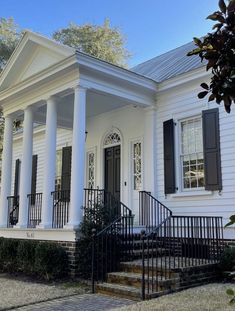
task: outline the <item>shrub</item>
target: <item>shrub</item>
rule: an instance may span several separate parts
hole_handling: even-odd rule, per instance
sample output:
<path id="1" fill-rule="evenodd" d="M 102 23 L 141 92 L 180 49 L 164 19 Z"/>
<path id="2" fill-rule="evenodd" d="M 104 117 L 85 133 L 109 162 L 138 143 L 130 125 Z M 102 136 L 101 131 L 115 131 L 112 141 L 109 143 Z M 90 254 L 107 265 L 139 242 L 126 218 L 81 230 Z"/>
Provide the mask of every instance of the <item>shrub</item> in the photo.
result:
<path id="1" fill-rule="evenodd" d="M 221 271 L 234 271 L 235 267 L 235 247 L 228 247 L 230 248 L 226 248 L 223 254 L 221 259 L 220 266 Z"/>
<path id="2" fill-rule="evenodd" d="M 19 240 L 13 239 L 2 239 L 0 245 L 0 266 L 2 271 L 11 272 L 15 272 L 18 270 L 17 261 L 17 251 Z"/>
<path id="3" fill-rule="evenodd" d="M 68 265 L 68 260 L 67 255 L 64 249 L 60 246 L 53 243 L 45 242 L 41 242 L 37 244 L 35 251 L 35 272 L 41 277 L 48 280 L 64 277 L 67 275 L 68 271 L 67 269 Z"/>
<path id="4" fill-rule="evenodd" d="M 17 253 L 17 257 L 18 267 L 19 271 L 23 272 L 27 274 L 32 274 L 34 273 L 35 257 L 35 252 L 36 246 L 38 243 L 37 241 L 27 240 L 20 240 L 18 246 Z"/>

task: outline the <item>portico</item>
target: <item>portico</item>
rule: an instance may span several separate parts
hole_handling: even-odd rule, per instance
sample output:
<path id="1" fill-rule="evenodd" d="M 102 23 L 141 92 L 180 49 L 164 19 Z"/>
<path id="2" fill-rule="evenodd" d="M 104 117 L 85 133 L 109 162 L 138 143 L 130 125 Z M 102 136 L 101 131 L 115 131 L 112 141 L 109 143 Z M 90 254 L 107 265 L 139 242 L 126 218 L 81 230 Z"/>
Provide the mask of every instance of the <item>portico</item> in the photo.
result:
<path id="1" fill-rule="evenodd" d="M 7 236 L 12 232 L 31 232 L 41 238 L 39 232 L 51 231 L 55 228 L 72 233 L 69 239 L 77 235 L 73 232 L 78 228 L 83 216 L 82 206 L 83 206 L 86 169 L 86 133 L 88 129 L 88 143 L 92 140 L 92 136 L 99 128 L 94 128 L 92 120 L 103 114 L 110 114 L 123 109 L 141 110 L 145 117 L 144 121 L 147 134 L 143 135 L 144 145 L 150 153 L 154 140 L 146 138 L 154 128 L 154 111 L 156 83 L 151 80 L 78 52 L 71 48 L 60 45 L 36 34 L 26 32 L 17 49 L 4 71 L 0 79 L 0 102 L 5 118 L 5 125 L 2 164 L 2 176 L 0 214 L 0 226 L 4 231 L 8 230 Z M 71 132 L 72 147 L 71 164 L 71 173 L 69 193 L 69 198 L 60 198 L 66 208 L 66 212 L 57 204 L 57 213 L 63 213 L 63 224 L 53 227 L 55 203 L 53 197 L 55 190 L 56 160 L 57 154 L 58 130 L 63 128 Z M 13 127 L 14 120 L 23 120 L 22 133 L 16 135 L 22 135 L 22 150 L 19 186 L 19 204 L 14 207 L 18 206 L 17 222 L 9 226 L 9 202 L 8 197 L 12 196 L 13 174 Z M 29 198 L 31 194 L 32 172 L 32 159 L 36 142 L 34 135 L 38 128 L 44 126 L 44 138 L 42 167 L 42 189 L 39 195 L 33 199 L 34 213 L 38 213 L 37 221 L 33 227 L 29 227 L 29 211 L 30 207 Z M 129 182 L 121 170 L 121 198 L 129 203 L 128 190 L 124 189 Z M 143 187 L 154 190 L 154 178 L 151 178 L 152 171 L 146 166 L 146 171 L 151 177 L 145 179 L 143 171 Z M 104 184 L 101 177 L 95 186 Z M 149 168 L 154 160 L 154 154 L 150 158 Z M 128 148 L 126 148 L 123 160 L 128 156 Z M 13 74 L 17 68 L 19 74 L 16 78 Z M 102 167 L 103 163 L 97 164 L 97 171 Z M 115 121 L 106 128 L 115 127 Z M 105 132 L 100 133 L 100 137 L 104 136 Z M 130 125 L 136 120 L 130 120 Z M 98 140 L 96 144 L 102 143 Z"/>

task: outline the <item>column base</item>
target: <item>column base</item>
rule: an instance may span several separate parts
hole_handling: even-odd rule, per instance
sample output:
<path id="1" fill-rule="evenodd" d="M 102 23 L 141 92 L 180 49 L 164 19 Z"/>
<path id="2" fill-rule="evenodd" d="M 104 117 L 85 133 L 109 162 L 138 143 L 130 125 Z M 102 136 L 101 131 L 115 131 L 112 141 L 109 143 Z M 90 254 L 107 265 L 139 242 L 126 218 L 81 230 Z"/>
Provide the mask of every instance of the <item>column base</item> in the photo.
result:
<path id="1" fill-rule="evenodd" d="M 20 229 L 27 229 L 27 224 L 23 224 L 17 223 L 17 224 L 13 226 L 13 228 Z"/>
<path id="2" fill-rule="evenodd" d="M 80 225 L 81 224 L 73 223 L 68 223 L 62 228 L 70 230 L 78 230 Z"/>
<path id="3" fill-rule="evenodd" d="M 52 224 L 50 223 L 41 223 L 37 226 L 35 227 L 38 229 L 52 229 Z"/>

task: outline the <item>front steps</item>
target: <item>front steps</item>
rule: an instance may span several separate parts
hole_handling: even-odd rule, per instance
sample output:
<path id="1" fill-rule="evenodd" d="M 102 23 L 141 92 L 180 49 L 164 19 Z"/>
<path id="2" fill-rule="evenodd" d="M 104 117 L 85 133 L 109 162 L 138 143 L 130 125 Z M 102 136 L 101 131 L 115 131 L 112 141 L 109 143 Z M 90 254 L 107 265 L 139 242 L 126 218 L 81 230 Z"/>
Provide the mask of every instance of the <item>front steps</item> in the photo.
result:
<path id="1" fill-rule="evenodd" d="M 204 264 L 199 266 L 183 268 L 178 267 L 165 270 L 165 276 L 160 276 L 160 266 L 154 271 L 149 271 L 149 274 L 155 276 L 153 280 L 155 285 L 157 282 L 157 292 L 155 287 L 154 293 L 152 293 L 152 283 L 147 281 L 147 271 L 145 276 L 146 282 L 145 287 L 145 298 L 148 299 L 154 298 L 168 293 L 211 282 L 216 279 L 216 272 L 217 264 Z M 120 271 L 116 272 L 107 273 L 107 281 L 104 283 L 100 283 L 96 284 L 96 292 L 108 295 L 131 299 L 137 301 L 141 301 L 141 295 L 142 265 L 141 260 L 135 260 L 131 262 L 122 262 L 120 266 Z M 170 257 L 163 257 L 160 261 L 167 261 Z"/>

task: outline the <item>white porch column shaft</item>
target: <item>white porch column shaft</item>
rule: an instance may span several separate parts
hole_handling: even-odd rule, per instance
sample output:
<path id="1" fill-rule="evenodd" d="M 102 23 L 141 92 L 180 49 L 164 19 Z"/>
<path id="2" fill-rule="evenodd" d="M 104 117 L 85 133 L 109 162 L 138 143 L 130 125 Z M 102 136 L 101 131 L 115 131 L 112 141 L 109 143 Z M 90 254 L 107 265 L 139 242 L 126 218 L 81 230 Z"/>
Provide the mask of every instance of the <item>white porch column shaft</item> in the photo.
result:
<path id="1" fill-rule="evenodd" d="M 157 145 L 156 138 L 156 112 L 154 107 L 152 107 L 147 109 L 145 113 L 144 134 L 144 185 L 143 190 L 147 191 L 151 191 L 152 195 L 156 197 L 156 178 L 155 174 L 156 170 L 156 143 Z"/>
<path id="2" fill-rule="evenodd" d="M 13 120 L 10 116 L 6 116 L 5 118 L 4 135 L 3 144 L 2 165 L 2 175 L 1 192 L 0 213 L 0 227 L 7 227 L 8 217 L 8 206 L 7 197 L 10 196 L 11 192 L 11 188 L 12 166 L 12 153 L 13 131 Z"/>
<path id="3" fill-rule="evenodd" d="M 74 99 L 74 106 L 73 129 L 72 152 L 71 184 L 71 201 L 69 215 L 69 221 L 66 228 L 76 229 L 82 220 L 83 211 L 82 213 L 83 197 L 84 180 L 85 160 L 85 139 L 86 107 L 86 89 L 79 86 L 75 88 Z"/>
<path id="4" fill-rule="evenodd" d="M 29 106 L 25 109 L 24 113 L 23 134 L 23 145 L 22 162 L 20 178 L 19 209 L 19 219 L 16 227 L 23 228 L 27 227 L 28 221 L 28 202 L 27 195 L 31 193 L 31 188 L 32 166 L 33 140 L 33 108 Z"/>
<path id="5" fill-rule="evenodd" d="M 38 227 L 43 228 L 52 228 L 52 222 L 53 204 L 52 199 L 51 192 L 55 190 L 55 184 L 56 162 L 56 147 L 57 125 L 57 107 L 56 103 L 55 98 L 51 98 L 47 100 L 46 128 L 45 141 L 44 175 L 43 184 L 42 211 L 42 220 Z"/>

